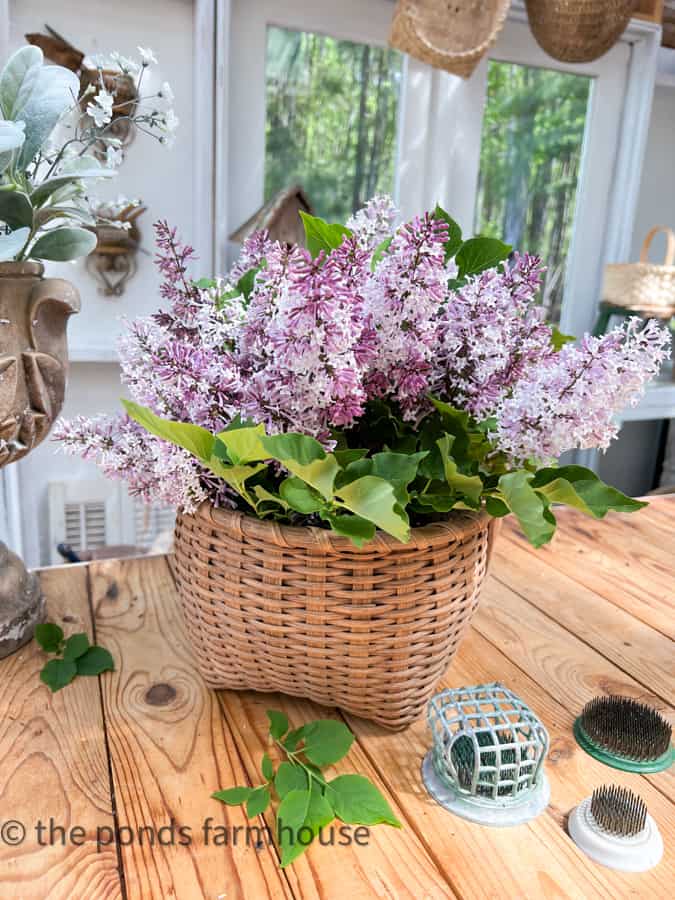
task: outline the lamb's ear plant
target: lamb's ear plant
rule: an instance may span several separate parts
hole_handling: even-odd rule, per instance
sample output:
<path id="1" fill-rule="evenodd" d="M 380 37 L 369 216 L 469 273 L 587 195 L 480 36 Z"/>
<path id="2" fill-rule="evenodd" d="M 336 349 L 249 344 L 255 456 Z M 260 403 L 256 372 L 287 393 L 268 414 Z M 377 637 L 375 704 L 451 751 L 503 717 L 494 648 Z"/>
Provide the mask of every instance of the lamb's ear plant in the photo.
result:
<path id="1" fill-rule="evenodd" d="M 267 710 L 270 739 L 284 758 L 276 767 L 266 752 L 261 761 L 262 783 L 253 787 L 245 786 L 216 791 L 211 796 L 228 805 L 244 805 L 247 815 L 253 817 L 265 813 L 271 805 L 273 796 L 279 801 L 276 816 L 276 836 L 281 855 L 281 867 L 287 866 L 304 852 L 321 830 L 337 819 L 346 824 L 369 826 L 383 824 L 402 827 L 380 790 L 367 777 L 357 774 L 344 774 L 327 780 L 322 770 L 342 760 L 350 750 L 355 735 L 341 722 L 333 719 L 311 721 L 293 730 L 285 713 L 275 710 Z"/>
<path id="2" fill-rule="evenodd" d="M 101 74 L 98 87 L 91 86 L 81 93 L 79 79 L 73 71 L 57 65 L 44 65 L 42 50 L 30 44 L 20 48 L 10 57 L 0 75 L 0 261 L 44 260 L 69 261 L 86 255 L 94 249 L 97 239 L 92 227 L 100 221 L 115 225 L 115 220 L 101 217 L 88 200 L 88 185 L 113 176 L 124 155 L 111 129 L 115 96 L 105 88 L 102 69 L 118 71 L 121 77 L 134 77 L 138 91 L 149 59 L 138 64 L 119 56 L 97 63 Z M 136 98 L 126 111 L 115 106 L 116 118 L 126 117 L 141 131 L 168 143 L 168 133 L 178 122 L 172 111 L 164 106 L 172 97 L 170 87 L 165 84 L 159 93 Z"/>
<path id="3" fill-rule="evenodd" d="M 72 682 L 76 676 L 96 676 L 106 671 L 114 671 L 114 662 L 109 650 L 97 645 L 91 645 L 88 636 L 84 633 L 77 633 L 66 638 L 62 629 L 54 623 L 39 623 L 35 629 L 35 639 L 44 651 L 54 655 L 53 659 L 46 663 L 40 674 L 40 680 L 48 686 L 53 693 L 58 691 Z"/>

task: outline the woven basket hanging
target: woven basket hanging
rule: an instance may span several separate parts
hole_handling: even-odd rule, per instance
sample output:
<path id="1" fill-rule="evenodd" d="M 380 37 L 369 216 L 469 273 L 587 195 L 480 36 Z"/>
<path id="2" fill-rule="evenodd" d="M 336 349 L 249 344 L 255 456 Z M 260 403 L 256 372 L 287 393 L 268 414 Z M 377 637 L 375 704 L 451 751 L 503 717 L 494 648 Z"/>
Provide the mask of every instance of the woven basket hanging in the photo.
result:
<path id="1" fill-rule="evenodd" d="M 575 63 L 589 62 L 597 59 L 609 50 L 620 38 L 640 0 L 525 0 L 530 27 L 538 43 L 550 56 L 559 61 Z"/>
<path id="2" fill-rule="evenodd" d="M 435 67 L 466 78 L 470 76 L 478 63 L 496 39 L 504 23 L 510 4 L 510 0 L 451 0 L 399 0 L 393 18 L 389 41 L 391 46 Z"/>
<path id="3" fill-rule="evenodd" d="M 448 665 L 475 611 L 498 521 L 482 513 L 454 513 L 445 521 L 413 529 L 410 542 L 405 545 L 380 532 L 363 549 L 325 529 L 268 523 L 242 513 L 215 509 L 205 502 L 195 514 L 178 516 L 175 543 L 175 572 L 187 630 L 202 675 L 210 687 L 287 693 L 341 708 L 394 729 L 404 728 L 420 715 Z"/>
<path id="4" fill-rule="evenodd" d="M 624 307 L 647 315 L 665 319 L 675 315 L 675 233 L 667 226 L 654 226 L 646 236 L 641 249 L 639 263 L 608 264 L 605 269 L 602 300 L 614 306 Z M 649 248 L 655 235 L 664 232 L 667 239 L 666 255 L 663 264 L 654 264 L 648 261 Z"/>

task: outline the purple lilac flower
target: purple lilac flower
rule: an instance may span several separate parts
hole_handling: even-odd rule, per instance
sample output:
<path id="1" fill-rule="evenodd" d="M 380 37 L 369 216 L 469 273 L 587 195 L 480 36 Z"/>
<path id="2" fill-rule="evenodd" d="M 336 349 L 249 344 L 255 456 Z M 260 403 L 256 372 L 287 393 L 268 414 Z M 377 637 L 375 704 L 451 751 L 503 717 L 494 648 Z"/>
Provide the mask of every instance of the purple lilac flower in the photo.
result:
<path id="1" fill-rule="evenodd" d="M 439 314 L 447 295 L 447 275 L 444 258 L 444 244 L 448 236 L 447 224 L 427 214 L 422 219 L 418 218 L 400 227 L 372 277 L 365 283 L 366 309 L 375 332 L 373 337 L 376 347 L 376 354 L 366 379 L 369 395 L 374 397 L 389 396 L 399 404 L 405 418 L 415 421 L 426 408 L 425 396 L 428 392 L 436 341 Z"/>
<path id="2" fill-rule="evenodd" d="M 365 249 L 373 250 L 391 235 L 399 214 L 390 197 L 383 195 L 378 195 L 369 200 L 364 207 L 347 220 L 346 225 L 354 234 L 357 239 L 359 246 Z"/>
<path id="3" fill-rule="evenodd" d="M 529 459 L 551 461 L 568 449 L 596 447 L 606 448 L 619 430 L 612 416 L 628 404 L 635 405 L 643 394 L 645 385 L 658 371 L 660 363 L 670 355 L 668 332 L 652 319 L 645 326 L 640 318 L 633 317 L 626 323 L 601 337 L 585 336 L 579 345 L 567 344 L 556 354 L 547 356 L 519 379 L 510 395 L 503 400 L 498 410 L 495 436 L 499 445 L 516 463 Z"/>
<path id="4" fill-rule="evenodd" d="M 502 272 L 490 269 L 471 279 L 456 293 L 450 292 L 439 323 L 435 339 L 434 372 L 430 380 L 432 390 L 480 419 L 492 414 L 503 397 L 532 366 L 543 362 L 554 353 L 549 326 L 543 321 L 543 308 L 534 305 L 541 278 L 540 260 L 536 257 L 515 254 L 514 263 L 504 263 Z"/>

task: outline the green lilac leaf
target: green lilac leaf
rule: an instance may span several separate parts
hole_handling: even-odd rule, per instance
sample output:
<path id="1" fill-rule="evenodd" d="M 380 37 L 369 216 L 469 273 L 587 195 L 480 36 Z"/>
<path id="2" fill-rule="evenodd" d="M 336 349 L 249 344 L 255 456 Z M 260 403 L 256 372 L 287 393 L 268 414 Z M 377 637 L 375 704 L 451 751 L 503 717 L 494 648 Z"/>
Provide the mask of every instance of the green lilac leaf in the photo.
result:
<path id="1" fill-rule="evenodd" d="M 334 813 L 330 803 L 314 783 L 311 789 L 309 802 L 306 815 L 302 825 L 302 840 L 289 847 L 286 853 L 282 858 L 282 866 L 288 865 L 304 852 L 323 828 L 332 822 L 334 818 Z M 309 841 L 306 834 L 308 829 L 311 835 Z"/>
<path id="2" fill-rule="evenodd" d="M 466 475 L 459 472 L 457 465 L 450 453 L 454 443 L 454 437 L 446 434 L 437 441 L 441 456 L 446 482 L 452 490 L 470 499 L 474 505 L 479 505 L 483 487 L 482 479 L 477 475 Z"/>
<path id="3" fill-rule="evenodd" d="M 77 673 L 77 668 L 75 662 L 71 660 L 61 659 L 52 659 L 45 665 L 40 674 L 40 680 L 48 686 L 53 693 L 61 689 L 70 683 L 74 678 Z"/>
<path id="4" fill-rule="evenodd" d="M 345 226 L 335 223 L 327 223 L 322 219 L 300 211 L 304 227 L 307 247 L 312 257 L 317 257 L 322 250 L 328 253 L 342 244 L 345 237 L 351 236 L 352 232 Z"/>
<path id="5" fill-rule="evenodd" d="M 340 467 L 345 468 L 354 462 L 365 457 L 368 453 L 368 449 L 356 449 L 347 448 L 334 450 L 333 453 Z"/>
<path id="6" fill-rule="evenodd" d="M 458 275 L 460 279 L 478 274 L 487 269 L 492 268 L 509 256 L 512 248 L 498 239 L 483 237 L 475 237 L 463 243 L 456 255 L 455 259 L 459 269 Z"/>
<path id="7" fill-rule="evenodd" d="M 266 752 L 263 756 L 261 764 L 261 771 L 264 777 L 270 782 L 274 777 L 274 766 L 269 756 Z"/>
<path id="8" fill-rule="evenodd" d="M 44 651 L 51 653 L 57 653 L 64 638 L 64 632 L 59 626 L 53 623 L 42 623 L 35 626 L 34 635 L 37 642 Z"/>
<path id="9" fill-rule="evenodd" d="M 327 794 L 336 816 L 343 822 L 351 824 L 373 825 L 383 823 L 401 827 L 401 823 L 394 814 L 388 802 L 376 786 L 367 777 L 357 774 L 340 775 L 328 783 Z"/>
<path id="10" fill-rule="evenodd" d="M 269 721 L 269 730 L 271 737 L 279 741 L 288 730 L 289 726 L 289 722 L 287 717 L 283 712 L 275 710 L 267 710 L 266 714 Z"/>
<path id="11" fill-rule="evenodd" d="M 219 458 L 223 458 L 221 446 L 226 448 L 228 461 L 235 465 L 241 465 L 259 462 L 267 458 L 268 454 L 263 442 L 265 435 L 264 425 L 260 424 L 256 426 L 243 426 L 219 432 L 216 436 L 212 452 Z"/>
<path id="12" fill-rule="evenodd" d="M 556 326 L 552 326 L 551 331 L 551 345 L 556 352 L 568 343 L 574 342 L 576 340 L 575 336 L 562 333 Z"/>
<path id="13" fill-rule="evenodd" d="M 217 287 L 217 281 L 212 278 L 204 277 L 192 282 L 195 287 L 201 290 L 207 290 L 212 289 Z"/>
<path id="14" fill-rule="evenodd" d="M 584 467 L 572 465 L 561 467 L 552 467 L 541 469 L 536 473 L 531 483 L 532 487 L 545 496 L 549 502 L 568 505 L 596 518 L 602 518 L 611 510 L 625 513 L 636 511 L 649 504 L 643 501 L 639 501 L 625 495 L 616 489 L 602 482 L 594 472 Z"/>
<path id="15" fill-rule="evenodd" d="M 279 488 L 281 496 L 290 507 L 296 511 L 307 515 L 316 512 L 321 509 L 325 502 L 324 498 L 315 490 L 307 484 L 300 478 L 296 476 L 291 476 L 282 481 Z"/>
<path id="16" fill-rule="evenodd" d="M 303 725 L 289 732 L 283 742 L 284 747 L 291 752 L 295 750 L 302 739 L 304 735 L 306 726 Z"/>
<path id="17" fill-rule="evenodd" d="M 237 289 L 248 301 L 255 285 L 255 278 L 260 270 L 260 267 L 254 267 L 246 272 L 237 282 Z"/>
<path id="18" fill-rule="evenodd" d="M 393 239 L 393 235 L 383 240 L 374 250 L 371 260 L 371 271 L 375 271 L 377 265 L 386 253 Z"/>
<path id="19" fill-rule="evenodd" d="M 246 802 L 246 811 L 249 818 L 259 815 L 266 811 L 271 801 L 271 796 L 267 786 L 260 786 L 252 791 Z"/>
<path id="20" fill-rule="evenodd" d="M 86 653 L 90 646 L 89 637 L 84 633 L 79 633 L 71 636 L 66 640 L 63 655 L 64 659 L 72 660 L 76 660 L 81 657 Z"/>
<path id="21" fill-rule="evenodd" d="M 503 501 L 496 497 L 487 496 L 486 499 L 486 510 L 492 517 L 499 518 L 508 515 L 510 512 L 509 508 Z"/>
<path id="22" fill-rule="evenodd" d="M 401 508 L 393 485 L 381 478 L 374 476 L 364 476 L 336 490 L 337 495 L 344 506 L 357 515 L 373 523 L 381 529 L 405 543 L 410 539 L 410 529 L 406 514 Z"/>
<path id="23" fill-rule="evenodd" d="M 448 226 L 448 239 L 445 244 L 445 261 L 446 263 L 456 255 L 462 245 L 462 232 L 460 227 L 456 221 L 441 207 L 437 204 L 433 214 L 435 218 L 444 221 Z"/>
<path id="24" fill-rule="evenodd" d="M 217 791 L 211 794 L 211 797 L 220 801 L 228 805 L 239 805 L 244 803 L 249 799 L 254 789 L 247 787 L 235 787 L 233 788 Z"/>
<path id="25" fill-rule="evenodd" d="M 155 415 L 152 411 L 131 401 L 122 399 L 122 403 L 128 415 L 150 433 L 169 442 L 185 449 L 207 465 L 213 453 L 215 439 L 213 435 L 205 429 L 196 425 L 168 420 Z"/>
<path id="26" fill-rule="evenodd" d="M 376 526 L 371 522 L 357 515 L 349 514 L 343 514 L 323 513 L 322 518 L 329 523 L 334 532 L 350 539 L 357 547 L 361 547 L 366 543 L 374 538 L 376 531 Z"/>
<path id="27" fill-rule="evenodd" d="M 296 433 L 282 434 L 262 437 L 261 442 L 268 456 L 273 457 L 283 462 L 291 461 L 305 467 L 318 460 L 322 460 L 326 457 L 326 453 L 322 445 L 314 438 L 307 435 Z"/>
<path id="28" fill-rule="evenodd" d="M 103 647 L 97 646 L 92 646 L 82 655 L 76 658 L 77 674 L 85 676 L 95 676 L 107 671 L 114 671 L 114 661 L 109 651 Z"/>
<path id="29" fill-rule="evenodd" d="M 336 763 L 347 754 L 355 737 L 343 722 L 331 719 L 313 721 L 305 725 L 303 738 L 305 742 L 302 751 L 309 761 L 321 768 Z"/>
<path id="30" fill-rule="evenodd" d="M 309 808 L 310 790 L 291 790 L 285 796 L 280 804 L 277 815 L 277 836 L 281 851 L 281 867 L 286 866 L 307 847 L 298 840 L 298 832 L 303 825 Z M 302 849 L 298 851 L 299 845 Z"/>
<path id="31" fill-rule="evenodd" d="M 548 509 L 544 500 L 531 486 L 533 475 L 523 470 L 502 475 L 498 481 L 501 498 L 514 514 L 527 538 L 535 547 L 539 547 L 549 542 L 555 530 L 555 520 Z"/>
<path id="32" fill-rule="evenodd" d="M 291 790 L 306 790 L 308 787 L 308 777 L 304 769 L 287 761 L 283 761 L 278 768 L 274 780 L 275 789 L 282 800 Z"/>

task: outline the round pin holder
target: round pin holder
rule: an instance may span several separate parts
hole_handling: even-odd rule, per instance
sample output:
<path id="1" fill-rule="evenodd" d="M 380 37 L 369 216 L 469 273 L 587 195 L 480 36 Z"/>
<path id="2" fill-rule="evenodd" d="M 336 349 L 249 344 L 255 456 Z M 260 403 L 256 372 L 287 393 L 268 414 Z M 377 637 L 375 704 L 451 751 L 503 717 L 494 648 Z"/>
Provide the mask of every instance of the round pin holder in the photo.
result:
<path id="1" fill-rule="evenodd" d="M 596 821 L 591 812 L 591 797 L 587 797 L 569 814 L 568 829 L 570 836 L 581 850 L 593 860 L 609 868 L 627 872 L 644 872 L 657 865 L 663 854 L 663 840 L 654 819 L 647 813 L 644 827 L 638 834 L 630 836 L 619 836 L 611 834 L 602 828 Z"/>
<path id="2" fill-rule="evenodd" d="M 500 827 L 522 824 L 536 817 L 546 808 L 550 797 L 550 787 L 543 770 L 543 763 L 549 744 L 548 733 L 539 719 L 519 697 L 499 683 L 443 691 L 432 698 L 428 706 L 428 720 L 433 736 L 433 745 L 422 763 L 422 779 L 432 798 L 452 813 L 479 824 Z"/>

